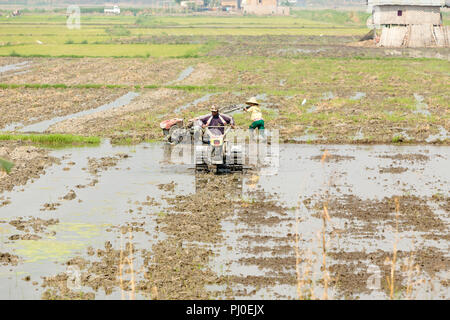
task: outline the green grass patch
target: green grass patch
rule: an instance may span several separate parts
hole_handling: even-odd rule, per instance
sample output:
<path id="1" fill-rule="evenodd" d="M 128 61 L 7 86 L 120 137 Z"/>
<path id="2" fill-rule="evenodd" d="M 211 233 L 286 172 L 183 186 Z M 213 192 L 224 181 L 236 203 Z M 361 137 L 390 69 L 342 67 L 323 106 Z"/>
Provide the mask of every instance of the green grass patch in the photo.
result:
<path id="1" fill-rule="evenodd" d="M 4 140 L 15 141 L 28 141 L 42 146 L 59 148 L 60 147 L 86 145 L 98 145 L 101 141 L 99 137 L 88 137 L 66 134 L 0 134 L 0 141 L 6 141 Z"/>
<path id="2" fill-rule="evenodd" d="M 111 141 L 113 142 L 110 142 L 114 145 L 131 145 L 137 143 L 132 141 L 134 140 L 130 137 L 120 137 L 122 138 L 117 138 Z"/>
<path id="3" fill-rule="evenodd" d="M 105 29 L 105 32 L 110 35 L 115 36 L 129 36 L 131 33 L 131 31 L 123 26 L 121 25 L 115 25 L 115 26 Z"/>
<path id="4" fill-rule="evenodd" d="M 327 9 L 323 10 L 292 10 L 291 15 L 304 20 L 318 22 L 323 24 L 342 25 L 354 25 L 365 26 L 370 14 L 365 12 L 359 11 L 342 11 Z"/>
<path id="5" fill-rule="evenodd" d="M 385 99 L 384 98 L 382 105 L 381 104 L 382 110 L 383 110 L 395 108 L 393 109 L 398 110 L 416 110 L 416 103 L 413 97 L 389 97 Z"/>
<path id="6" fill-rule="evenodd" d="M 392 143 L 399 143 L 403 142 L 404 139 L 402 135 L 395 135 L 392 139 Z"/>
<path id="7" fill-rule="evenodd" d="M 14 165 L 15 164 L 7 160 L 0 158 L 0 170 L 5 170 L 8 174 L 12 168 Z"/>

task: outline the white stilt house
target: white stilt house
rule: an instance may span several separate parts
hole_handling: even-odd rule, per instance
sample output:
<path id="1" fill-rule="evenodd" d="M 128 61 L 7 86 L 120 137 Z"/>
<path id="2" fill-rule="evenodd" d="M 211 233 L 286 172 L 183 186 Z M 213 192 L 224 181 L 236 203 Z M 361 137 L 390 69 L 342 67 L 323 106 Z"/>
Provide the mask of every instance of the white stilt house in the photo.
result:
<path id="1" fill-rule="evenodd" d="M 116 14 L 116 15 L 120 14 L 120 9 L 118 5 L 114 5 L 114 6 L 106 8 L 105 6 L 104 11 L 104 13 L 111 14 Z"/>
<path id="2" fill-rule="evenodd" d="M 375 28 L 382 29 L 379 45 L 390 47 L 426 47 L 430 46 L 449 47 L 449 28 L 444 26 L 442 22 L 441 8 L 450 6 L 450 0 L 367 0 L 368 9 L 372 14 L 372 22 Z"/>

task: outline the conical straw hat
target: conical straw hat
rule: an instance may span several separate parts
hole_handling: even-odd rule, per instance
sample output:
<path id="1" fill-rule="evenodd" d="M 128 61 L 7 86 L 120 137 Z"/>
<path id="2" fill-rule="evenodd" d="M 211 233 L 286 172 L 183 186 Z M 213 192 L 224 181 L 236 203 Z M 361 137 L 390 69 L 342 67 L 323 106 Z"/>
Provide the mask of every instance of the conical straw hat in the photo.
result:
<path id="1" fill-rule="evenodd" d="M 246 104 L 251 105 L 259 105 L 259 104 L 255 97 L 251 97 L 246 103 Z"/>

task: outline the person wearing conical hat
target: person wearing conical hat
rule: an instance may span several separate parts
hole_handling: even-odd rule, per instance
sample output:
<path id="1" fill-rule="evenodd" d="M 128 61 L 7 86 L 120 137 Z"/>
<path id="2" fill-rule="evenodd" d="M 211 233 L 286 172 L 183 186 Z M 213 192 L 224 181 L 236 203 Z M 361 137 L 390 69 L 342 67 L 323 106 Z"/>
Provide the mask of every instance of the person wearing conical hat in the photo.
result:
<path id="1" fill-rule="evenodd" d="M 245 112 L 249 112 L 251 113 L 251 117 L 252 123 L 249 127 L 249 129 L 253 131 L 254 129 L 258 128 L 259 132 L 263 135 L 264 135 L 264 121 L 262 115 L 262 113 L 257 100 L 256 97 L 251 97 L 246 103 L 246 105 L 244 109 Z"/>

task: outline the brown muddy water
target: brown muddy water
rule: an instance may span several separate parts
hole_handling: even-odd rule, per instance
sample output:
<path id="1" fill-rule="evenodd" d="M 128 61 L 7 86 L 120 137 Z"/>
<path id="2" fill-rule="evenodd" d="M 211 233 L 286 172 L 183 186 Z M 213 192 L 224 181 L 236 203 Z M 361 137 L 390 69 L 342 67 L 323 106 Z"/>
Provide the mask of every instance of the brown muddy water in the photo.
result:
<path id="1" fill-rule="evenodd" d="M 390 266 L 386 259 L 392 256 L 394 243 L 398 252 L 397 287 L 401 294 L 409 282 L 401 264 L 404 258 L 413 255 L 420 270 L 414 276 L 413 292 L 418 298 L 449 299 L 449 214 L 450 148 L 445 146 L 333 145 L 280 144 L 279 168 L 271 176 L 256 168 L 230 179 L 225 176 L 196 175 L 190 165 L 172 163 L 169 146 L 157 143 L 128 146 L 112 146 L 105 140 L 100 147 L 75 148 L 51 151 L 51 155 L 61 159 L 61 163 L 53 165 L 39 179 L 0 195 L 0 200 L 8 200 L 7 204 L 0 207 L 0 254 L 9 253 L 17 258 L 0 260 L 0 299 L 41 299 L 47 287 L 43 287 L 44 278 L 74 272 L 75 259 L 92 261 L 96 249 L 99 257 L 105 256 L 109 246 L 117 250 L 129 235 L 120 229 L 133 225 L 132 242 L 134 247 L 137 282 L 149 277 L 137 266 L 150 264 L 155 276 L 166 277 L 158 271 L 157 260 L 149 263 L 145 257 L 161 254 L 156 251 L 164 247 L 168 256 L 172 251 L 164 243 L 175 238 L 183 248 L 190 245 L 209 250 L 208 258 L 197 268 L 211 271 L 211 277 L 223 280 L 201 282 L 201 277 L 186 287 L 195 287 L 199 282 L 208 296 L 222 298 L 296 299 L 299 279 L 295 270 L 312 269 L 309 292 L 320 298 L 324 295 L 321 232 L 325 229 L 328 272 L 331 278 L 327 297 L 338 299 L 384 299 L 390 297 L 384 280 Z M 119 285 L 112 285 L 109 290 L 98 289 L 83 278 L 81 292 L 95 294 L 96 299 L 123 298 Z M 175 271 L 169 280 L 151 279 L 163 298 L 187 298 L 206 297 L 199 293 L 174 294 L 163 288 L 177 281 Z M 226 194 L 220 199 L 225 213 L 207 212 L 206 218 L 198 215 L 222 188 Z M 184 230 L 176 230 L 177 218 L 190 213 L 203 219 L 218 216 L 206 222 L 182 219 Z M 208 237 L 197 236 L 196 225 L 206 226 L 215 232 Z M 148 286 L 137 285 L 135 299 L 148 299 L 149 295 L 139 290 Z M 331 219 L 324 228 L 321 215 L 325 205 Z M 397 196 L 399 204 L 397 221 L 394 201 Z M 33 217 L 46 221 L 38 224 Z M 194 270 L 191 278 L 199 276 Z"/>

